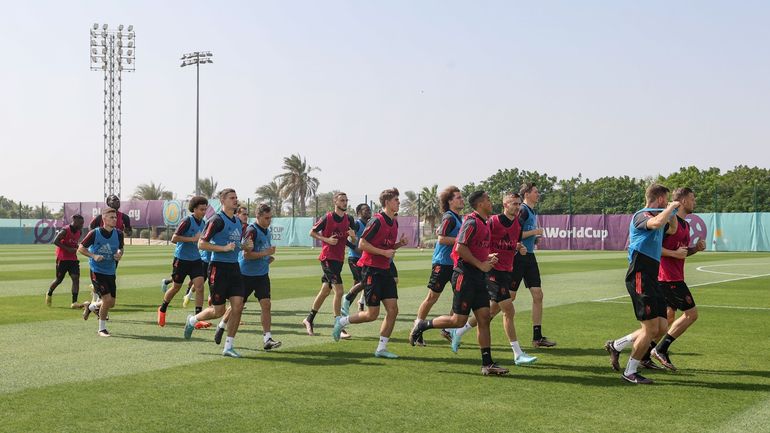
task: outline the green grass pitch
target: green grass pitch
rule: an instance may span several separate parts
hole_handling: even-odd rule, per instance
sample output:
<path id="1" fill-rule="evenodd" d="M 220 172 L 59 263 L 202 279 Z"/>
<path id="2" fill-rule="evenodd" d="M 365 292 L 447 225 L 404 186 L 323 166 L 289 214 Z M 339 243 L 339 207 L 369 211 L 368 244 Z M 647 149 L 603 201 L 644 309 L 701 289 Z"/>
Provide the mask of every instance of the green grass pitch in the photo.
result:
<path id="1" fill-rule="evenodd" d="M 647 387 L 627 385 L 610 368 L 603 341 L 628 333 L 638 327 L 623 284 L 626 261 L 624 252 L 539 252 L 545 297 L 544 334 L 558 342 L 557 348 L 531 348 L 531 296 L 524 288 L 515 302 L 517 331 L 524 350 L 540 358 L 534 366 L 515 367 L 499 318 L 493 322 L 493 355 L 498 363 L 512 368 L 508 377 L 481 377 L 480 354 L 472 332 L 466 335 L 459 353 L 454 355 L 436 330 L 425 333 L 427 348 L 410 347 L 407 338 L 418 304 L 425 297 L 431 251 L 407 250 L 398 252 L 400 313 L 389 349 L 402 357 L 396 361 L 373 358 L 380 323 L 349 326 L 353 340 L 334 343 L 331 337 L 331 298 L 316 318 L 318 336 L 308 337 L 300 324 L 321 284 L 316 249 L 282 249 L 271 268 L 274 338 L 284 341 L 281 349 L 268 353 L 262 351 L 258 304 L 250 300 L 236 344 L 244 359 L 225 359 L 213 341 L 213 329 L 196 331 L 191 342 L 182 338 L 182 321 L 191 308 L 183 310 L 181 293 L 171 305 L 166 328 L 155 325 L 155 312 L 161 300 L 159 281 L 170 272 L 172 246 L 128 246 L 119 270 L 117 303 L 108 326 L 114 337 L 98 338 L 95 319 L 84 322 L 79 311 L 71 311 L 68 279 L 56 290 L 51 308 L 44 306 L 44 293 L 53 276 L 54 256 L 52 246 L 0 246 L 0 432 L 197 432 L 230 431 L 343 432 L 516 431 L 520 432 L 725 431 L 768 431 L 770 409 L 770 253 L 701 253 L 688 259 L 686 274 L 700 312 L 699 321 L 671 347 L 672 358 L 681 371 L 645 373 L 657 383 Z M 430 315 L 448 312 L 452 293 L 448 289 Z M 82 261 L 81 301 L 89 298 L 86 261 Z M 346 267 L 342 276 L 348 289 L 352 280 Z M 628 348 L 620 359 L 624 366 Z"/>

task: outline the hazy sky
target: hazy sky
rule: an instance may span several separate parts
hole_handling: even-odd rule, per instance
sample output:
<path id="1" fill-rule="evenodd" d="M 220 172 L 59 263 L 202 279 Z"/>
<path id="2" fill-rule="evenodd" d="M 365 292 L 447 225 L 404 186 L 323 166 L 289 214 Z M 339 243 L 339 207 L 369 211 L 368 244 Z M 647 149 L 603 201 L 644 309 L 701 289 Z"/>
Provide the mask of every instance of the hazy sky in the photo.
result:
<path id="1" fill-rule="evenodd" d="M 536 170 L 560 177 L 622 175 L 637 177 L 669 173 L 684 165 L 729 169 L 738 164 L 770 167 L 770 3 L 762 1 L 596 1 L 503 2 L 481 1 L 292 1 L 249 2 L 135 1 L 3 1 L 0 17 L 0 147 L 0 195 L 27 202 L 101 200 L 103 187 L 102 74 L 89 70 L 89 29 L 93 22 L 135 25 L 137 48 L 136 72 L 123 74 L 123 198 L 128 198 L 138 183 L 158 181 L 182 198 L 194 190 L 195 138 L 195 69 L 179 67 L 182 52 L 213 50 L 215 63 L 201 68 L 201 177 L 214 176 L 220 187 L 234 186 L 244 199 L 280 172 L 282 157 L 298 152 L 319 168 L 320 190 L 344 189 L 354 201 L 393 185 L 405 190 L 432 184 L 463 184 L 484 179 L 502 167 Z"/>

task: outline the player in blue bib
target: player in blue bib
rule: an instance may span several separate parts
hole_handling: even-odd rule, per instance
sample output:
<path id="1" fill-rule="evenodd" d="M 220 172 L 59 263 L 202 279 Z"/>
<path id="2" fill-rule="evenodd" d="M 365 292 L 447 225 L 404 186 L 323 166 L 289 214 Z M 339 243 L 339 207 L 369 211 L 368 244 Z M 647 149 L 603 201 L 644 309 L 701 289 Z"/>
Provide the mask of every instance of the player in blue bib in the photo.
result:
<path id="1" fill-rule="evenodd" d="M 365 203 L 360 203 L 356 208 L 357 217 L 354 228 L 356 235 L 356 243 L 351 243 L 348 239 L 347 243 L 348 249 L 348 264 L 355 283 L 343 299 L 341 310 L 343 316 L 349 315 L 349 309 L 358 294 L 363 291 L 362 276 L 361 274 L 362 270 L 358 263 L 362 253 L 360 246 L 360 239 L 368 222 L 371 218 L 371 208 Z M 359 302 L 359 311 L 363 311 L 365 304 L 364 296 L 362 295 Z"/>

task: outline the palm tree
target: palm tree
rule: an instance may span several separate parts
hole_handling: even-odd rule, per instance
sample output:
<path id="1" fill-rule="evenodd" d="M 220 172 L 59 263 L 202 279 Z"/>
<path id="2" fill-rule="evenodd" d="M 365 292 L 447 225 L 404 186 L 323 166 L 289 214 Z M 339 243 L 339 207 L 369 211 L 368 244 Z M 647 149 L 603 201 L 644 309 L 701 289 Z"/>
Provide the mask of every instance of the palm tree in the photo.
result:
<path id="1" fill-rule="evenodd" d="M 399 213 L 400 215 L 411 216 L 416 216 L 418 212 L 417 213 L 418 198 L 415 192 L 410 190 L 404 192 L 405 199 L 401 203 Z"/>
<path id="2" fill-rule="evenodd" d="M 298 206 L 300 215 L 305 215 L 307 200 L 315 195 L 319 185 L 318 179 L 310 175 L 314 171 L 320 171 L 319 168 L 308 165 L 306 159 L 297 154 L 293 154 L 289 157 L 284 157 L 284 163 L 282 168 L 287 171 L 276 176 L 281 192 L 282 199 L 292 198 L 292 216 L 294 216 L 294 209 Z"/>
<path id="3" fill-rule="evenodd" d="M 218 184 L 213 177 L 208 177 L 210 178 L 198 179 L 198 189 L 200 192 L 201 196 L 211 199 L 217 197 L 217 188 Z"/>
<path id="4" fill-rule="evenodd" d="M 419 194 L 420 204 L 420 212 L 423 218 L 431 227 L 431 233 L 435 232 L 436 225 L 441 216 L 441 215 L 438 197 L 438 185 L 435 184 L 431 187 L 423 187 Z"/>
<path id="5" fill-rule="evenodd" d="M 270 205 L 274 216 L 280 217 L 282 208 L 283 200 L 281 196 L 281 192 L 280 187 L 275 180 L 257 188 L 255 192 L 258 201 L 265 202 Z"/>
<path id="6" fill-rule="evenodd" d="M 141 184 L 137 186 L 131 199 L 138 200 L 173 200 L 173 193 L 166 190 L 160 183 L 156 185 L 152 181 L 148 184 Z"/>

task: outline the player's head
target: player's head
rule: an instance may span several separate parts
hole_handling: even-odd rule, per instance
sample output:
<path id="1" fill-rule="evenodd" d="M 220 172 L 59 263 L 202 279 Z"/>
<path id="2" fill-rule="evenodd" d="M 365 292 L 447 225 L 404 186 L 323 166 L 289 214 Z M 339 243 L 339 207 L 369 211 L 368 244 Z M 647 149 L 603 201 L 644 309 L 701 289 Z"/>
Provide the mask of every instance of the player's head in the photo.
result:
<path id="1" fill-rule="evenodd" d="M 668 195 L 670 191 L 667 187 L 659 184 L 654 183 L 647 187 L 645 194 L 645 198 L 647 203 L 647 207 L 654 208 L 662 208 L 666 207 L 668 200 Z"/>
<path id="2" fill-rule="evenodd" d="M 534 182 L 525 182 L 520 188 L 519 193 L 522 199 L 530 203 L 534 204 L 538 203 L 540 195 L 538 188 Z"/>
<path id="3" fill-rule="evenodd" d="M 365 203 L 361 203 L 356 206 L 356 213 L 358 217 L 362 219 L 367 220 L 371 218 L 371 209 L 369 205 Z"/>
<path id="4" fill-rule="evenodd" d="M 342 192 L 336 192 L 333 197 L 333 202 L 336 209 L 342 211 L 347 211 L 348 199 L 346 193 Z"/>
<path id="5" fill-rule="evenodd" d="M 483 216 L 489 215 L 492 211 L 492 206 L 491 201 L 487 193 L 482 190 L 472 192 L 468 198 L 470 206 L 476 211 Z"/>
<path id="6" fill-rule="evenodd" d="M 264 228 L 269 227 L 272 219 L 272 211 L 271 206 L 265 203 L 263 203 L 258 206 L 256 210 L 257 224 Z"/>
<path id="7" fill-rule="evenodd" d="M 245 206 L 239 205 L 236 212 L 237 216 L 243 224 L 248 224 L 249 214 L 248 210 Z"/>
<path id="8" fill-rule="evenodd" d="M 200 196 L 195 196 L 190 199 L 188 204 L 188 208 L 189 212 L 193 214 L 196 219 L 201 219 L 205 214 L 207 210 L 208 206 L 208 201 L 206 197 Z"/>
<path id="9" fill-rule="evenodd" d="M 451 184 L 439 193 L 439 203 L 441 212 L 446 212 L 449 210 L 456 212 L 461 212 L 464 206 L 464 202 L 462 194 L 459 188 Z"/>
<path id="10" fill-rule="evenodd" d="M 84 219 L 82 215 L 78 214 L 76 214 L 72 216 L 72 221 L 71 226 L 75 231 L 79 230 L 83 227 L 84 223 Z"/>
<path id="11" fill-rule="evenodd" d="M 505 212 L 510 215 L 518 215 L 522 201 L 520 194 L 513 192 L 508 192 L 503 197 L 503 207 Z"/>
<path id="12" fill-rule="evenodd" d="M 399 192 L 397 188 L 393 187 L 385 190 L 380 193 L 379 200 L 381 205 L 383 209 L 394 213 L 398 211 L 400 205 Z"/>
<path id="13" fill-rule="evenodd" d="M 105 203 L 111 208 L 117 210 L 120 208 L 121 204 L 119 197 L 113 194 L 106 197 Z"/>
<path id="14" fill-rule="evenodd" d="M 228 211 L 235 213 L 238 209 L 238 199 L 237 194 L 235 190 L 231 188 L 226 188 L 219 192 L 218 196 L 223 208 Z"/>
<path id="15" fill-rule="evenodd" d="M 102 209 L 101 214 L 103 223 L 105 227 L 114 228 L 117 223 L 117 210 L 111 207 L 107 207 Z"/>
<path id="16" fill-rule="evenodd" d="M 696 201 L 695 197 L 694 192 L 691 188 L 687 187 L 683 187 L 675 189 L 672 195 L 672 200 L 681 202 L 680 204 L 686 213 L 689 214 L 693 212 L 696 206 Z"/>

